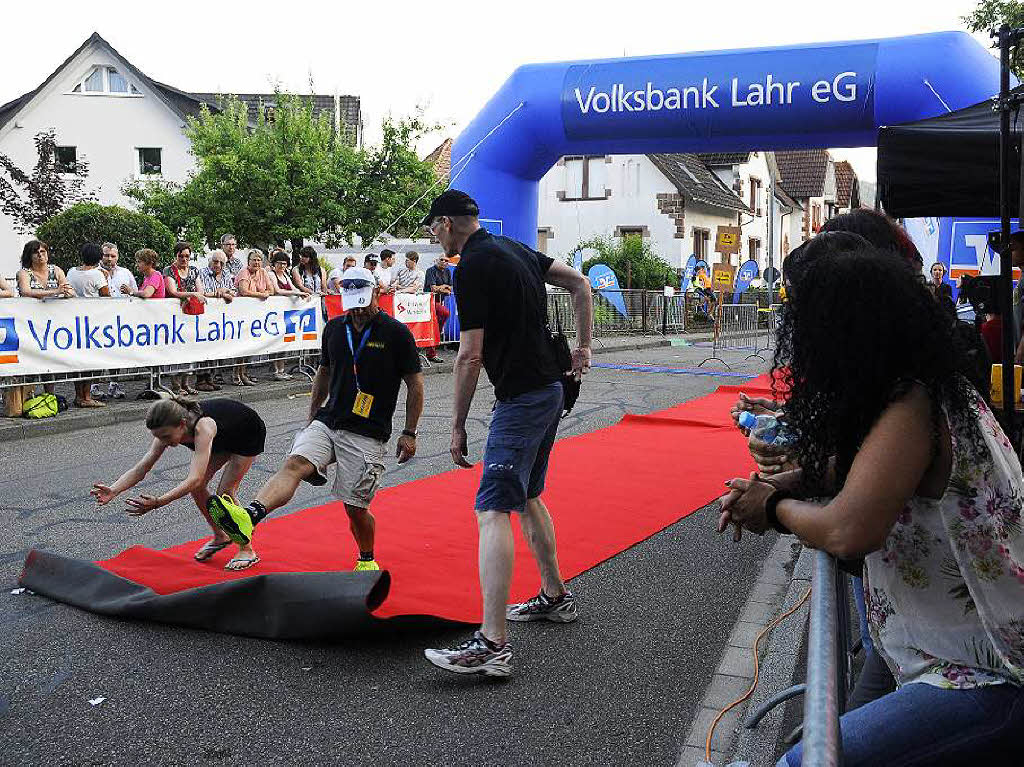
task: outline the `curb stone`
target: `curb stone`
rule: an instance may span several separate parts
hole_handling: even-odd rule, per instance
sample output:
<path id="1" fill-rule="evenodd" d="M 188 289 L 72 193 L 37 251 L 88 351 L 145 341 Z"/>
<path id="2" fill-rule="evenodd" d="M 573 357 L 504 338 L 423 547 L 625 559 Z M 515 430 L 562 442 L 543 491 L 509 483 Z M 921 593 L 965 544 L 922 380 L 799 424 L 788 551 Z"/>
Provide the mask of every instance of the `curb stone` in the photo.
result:
<path id="1" fill-rule="evenodd" d="M 767 557 L 742 611 L 728 639 L 719 663 L 698 707 L 688 733 L 683 740 L 676 762 L 676 767 L 696 767 L 709 764 L 705 760 L 705 743 L 709 727 L 720 711 L 747 691 L 754 680 L 752 650 L 756 635 L 775 617 L 797 601 L 809 584 L 809 572 L 803 573 L 798 558 L 802 547 L 790 536 L 781 536 Z M 775 745 L 780 741 L 782 724 L 781 705 L 764 719 L 756 730 L 742 729 L 748 712 L 775 693 L 791 684 L 806 618 L 806 610 L 802 609 L 775 628 L 761 645 L 759 683 L 751 698 L 728 712 L 717 725 L 711 744 L 711 764 L 721 767 L 728 763 L 731 755 L 737 759 L 749 759 L 751 767 L 768 767 L 774 764 Z"/>

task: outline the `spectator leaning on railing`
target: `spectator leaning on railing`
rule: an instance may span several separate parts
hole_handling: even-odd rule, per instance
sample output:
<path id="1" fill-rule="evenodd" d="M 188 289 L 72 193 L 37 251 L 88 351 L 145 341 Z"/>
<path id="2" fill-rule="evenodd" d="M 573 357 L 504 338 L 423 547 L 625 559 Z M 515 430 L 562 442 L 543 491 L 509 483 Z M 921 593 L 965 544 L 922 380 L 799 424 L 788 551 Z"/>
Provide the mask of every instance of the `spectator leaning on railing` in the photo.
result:
<path id="1" fill-rule="evenodd" d="M 840 724 L 844 765 L 1008 764 L 1024 724 L 1024 540 L 1021 530 L 1024 481 L 1016 452 L 967 374 L 971 368 L 943 311 L 916 274 L 900 267 L 858 235 L 837 231 L 812 240 L 818 252 L 794 286 L 782 316 L 773 371 L 788 391 L 785 422 L 795 436 L 790 451 L 801 469 L 766 478 L 758 474 L 729 481 L 719 524 L 760 534 L 773 525 L 840 559 L 864 558 L 869 622 L 875 644 L 899 683 L 899 689 L 842 716 Z M 849 292 L 852 285 L 871 286 L 873 301 L 870 313 Z M 803 751 L 798 745 L 779 761 L 781 767 L 799 767 Z"/>
<path id="2" fill-rule="evenodd" d="M 334 295 L 339 295 L 341 291 L 340 285 L 344 271 L 357 265 L 357 259 L 353 256 L 346 256 L 341 267 L 332 270 L 327 282 L 327 293 Z"/>
<path id="3" fill-rule="evenodd" d="M 18 289 L 21 296 L 42 299 L 53 297 L 70 297 L 74 295 L 74 289 L 68 282 L 62 269 L 54 264 L 50 264 L 48 246 L 39 240 L 31 240 L 24 247 L 21 261 L 22 267 L 16 275 Z"/>
<path id="4" fill-rule="evenodd" d="M 450 316 L 450 312 L 445 303 L 446 299 L 452 292 L 452 279 L 447 255 L 442 252 L 438 257 L 434 265 L 426 269 L 424 289 L 433 295 L 435 303 L 435 310 L 439 328 L 439 339 L 441 336 L 441 332 Z M 432 362 L 441 361 L 437 353 L 437 347 L 432 347 L 426 351 L 427 359 Z"/>
<path id="5" fill-rule="evenodd" d="M 84 243 L 80 249 L 80 264 L 68 271 L 67 278 L 77 296 L 85 298 L 110 297 L 110 292 L 107 276 L 99 266 L 102 256 L 102 251 L 99 245 L 94 243 Z M 91 381 L 87 379 L 74 382 L 75 392 L 74 406 L 81 408 L 101 408 L 106 404 L 91 398 Z"/>
<path id="6" fill-rule="evenodd" d="M 276 295 L 300 297 L 306 300 L 310 298 L 309 294 L 297 287 L 293 283 L 289 275 L 289 258 L 286 251 L 280 249 L 273 252 L 271 259 L 271 274 Z M 285 369 L 286 363 L 282 360 L 274 360 L 274 380 L 282 381 L 291 380 L 292 376 L 287 373 Z"/>
<path id="7" fill-rule="evenodd" d="M 400 269 L 392 281 L 390 287 L 390 292 L 412 294 L 424 292 L 425 274 L 418 266 L 419 254 L 414 251 L 410 251 L 405 254 L 405 266 Z"/>
<path id="8" fill-rule="evenodd" d="M 275 294 L 275 291 L 270 274 L 263 267 L 263 252 L 258 249 L 251 249 L 248 254 L 247 266 L 236 275 L 235 280 L 238 295 L 242 297 L 249 297 L 264 300 Z M 232 383 L 236 386 L 253 386 L 257 383 L 258 379 L 247 375 L 245 363 L 236 366 Z"/>
<path id="9" fill-rule="evenodd" d="M 235 296 L 234 281 L 227 269 L 227 258 L 223 250 L 218 249 L 212 252 L 208 259 L 208 265 L 199 270 L 199 278 L 204 294 L 207 298 L 218 298 L 229 304 Z M 210 371 L 197 373 L 196 390 L 208 392 L 221 390 L 221 386 L 214 382 L 213 375 Z"/>
<path id="10" fill-rule="evenodd" d="M 386 248 L 380 252 L 380 265 L 377 270 L 375 275 L 382 290 L 387 291 L 391 285 L 395 274 L 394 266 L 395 262 L 395 252 Z"/>
<path id="11" fill-rule="evenodd" d="M 111 295 L 116 297 L 122 295 L 122 286 L 127 286 L 130 292 L 136 291 L 138 287 L 135 277 L 129 269 L 118 265 L 119 251 L 116 243 L 106 242 L 101 246 L 102 252 L 101 266 L 107 275 Z"/>
<path id="12" fill-rule="evenodd" d="M 139 289 L 131 292 L 127 285 L 122 285 L 121 292 L 144 299 L 156 298 L 161 299 L 166 297 L 165 283 L 163 276 L 156 268 L 159 262 L 159 255 L 153 250 L 146 247 L 135 252 L 136 265 L 138 272 L 143 277 Z"/>
<path id="13" fill-rule="evenodd" d="M 298 253 L 298 264 L 291 269 L 293 283 L 308 295 L 321 295 L 327 292 L 327 279 L 323 267 L 320 266 L 316 250 L 310 246 L 304 246 Z"/>
<path id="14" fill-rule="evenodd" d="M 220 239 L 221 248 L 225 254 L 227 270 L 233 278 L 245 267 L 240 258 L 235 255 L 237 248 L 237 240 L 234 234 L 224 234 Z"/>
<path id="15" fill-rule="evenodd" d="M 191 264 L 192 249 L 189 243 L 180 241 L 175 244 L 174 255 L 174 262 L 164 270 L 165 288 L 168 297 L 180 299 L 183 309 L 195 302 L 206 303 L 206 299 L 200 283 L 198 268 Z M 189 374 L 172 374 L 172 386 L 179 396 L 196 395 L 199 391 L 189 384 Z"/>
<path id="16" fill-rule="evenodd" d="M 66 298 L 74 295 L 74 290 L 68 282 L 62 268 L 48 262 L 49 253 L 47 244 L 38 240 L 31 240 L 24 246 L 21 261 L 22 267 L 16 275 L 17 288 L 20 296 L 41 299 L 56 297 Z M 43 385 L 45 393 L 55 393 L 55 387 L 51 382 Z"/>

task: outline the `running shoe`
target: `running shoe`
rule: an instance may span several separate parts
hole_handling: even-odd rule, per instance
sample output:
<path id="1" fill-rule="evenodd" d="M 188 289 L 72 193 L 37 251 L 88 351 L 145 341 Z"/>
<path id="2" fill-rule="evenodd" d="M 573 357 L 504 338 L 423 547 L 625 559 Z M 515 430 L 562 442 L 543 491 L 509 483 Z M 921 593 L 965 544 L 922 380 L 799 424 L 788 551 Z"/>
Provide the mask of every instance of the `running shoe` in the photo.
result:
<path id="1" fill-rule="evenodd" d="M 509 677 L 512 672 L 512 644 L 508 642 L 501 646 L 494 645 L 477 630 L 470 639 L 453 648 L 441 649 L 427 649 L 423 652 L 427 660 L 438 667 L 458 674 L 476 674 L 497 677 Z"/>
<path id="2" fill-rule="evenodd" d="M 238 545 L 247 545 L 251 540 L 254 524 L 248 510 L 238 505 L 232 497 L 226 494 L 219 496 L 210 496 L 207 507 L 213 521 L 222 530 Z"/>
<path id="3" fill-rule="evenodd" d="M 353 570 L 354 571 L 379 571 L 380 567 L 375 560 L 358 560 Z"/>
<path id="4" fill-rule="evenodd" d="M 107 395 L 111 399 L 126 399 L 126 392 L 120 384 L 114 381 L 109 381 Z"/>
<path id="5" fill-rule="evenodd" d="M 99 384 L 94 383 L 90 387 L 90 397 L 95 400 L 102 401 L 106 400 L 108 396 Z"/>
<path id="6" fill-rule="evenodd" d="M 560 623 L 567 623 L 575 621 L 578 617 L 578 612 L 575 598 L 568 589 L 559 599 L 551 599 L 541 590 L 538 595 L 522 603 L 509 605 L 506 611 L 506 618 L 512 621 L 525 622 L 543 620 Z"/>

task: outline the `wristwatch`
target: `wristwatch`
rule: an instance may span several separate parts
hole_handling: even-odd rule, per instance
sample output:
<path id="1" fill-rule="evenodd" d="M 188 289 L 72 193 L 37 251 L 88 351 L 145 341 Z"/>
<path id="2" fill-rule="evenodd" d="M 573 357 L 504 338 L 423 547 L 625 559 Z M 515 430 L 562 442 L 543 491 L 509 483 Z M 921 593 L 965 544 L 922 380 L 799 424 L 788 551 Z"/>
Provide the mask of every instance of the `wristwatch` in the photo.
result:
<path id="1" fill-rule="evenodd" d="M 406 429 L 403 428 L 402 435 L 413 439 L 416 439 L 418 435 L 418 431 Z"/>

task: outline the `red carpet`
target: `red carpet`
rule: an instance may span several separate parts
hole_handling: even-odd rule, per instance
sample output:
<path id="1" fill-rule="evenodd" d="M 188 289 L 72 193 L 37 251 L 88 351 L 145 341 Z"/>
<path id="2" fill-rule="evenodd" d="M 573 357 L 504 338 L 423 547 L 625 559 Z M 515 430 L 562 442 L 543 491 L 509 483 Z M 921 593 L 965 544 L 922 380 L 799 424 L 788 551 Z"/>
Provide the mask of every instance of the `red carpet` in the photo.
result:
<path id="1" fill-rule="evenodd" d="M 728 414 L 740 390 L 757 397 L 768 390 L 764 376 L 738 386 L 722 386 L 713 394 L 649 415 L 629 415 L 612 427 L 558 441 L 554 450 L 550 480 L 544 496 L 555 521 L 564 576 L 573 577 L 672 524 L 722 494 L 724 480 L 745 472 L 751 465 L 743 443 Z M 378 534 L 377 559 L 391 574 L 390 594 L 374 614 L 379 617 L 428 614 L 463 622 L 480 621 L 480 603 L 476 557 L 477 534 L 472 505 L 480 470 L 478 466 L 471 470 L 455 470 L 381 491 L 373 504 Z M 222 570 L 230 552 L 221 552 L 208 564 L 195 563 L 191 556 L 200 544 L 196 541 L 158 551 L 136 546 L 98 565 L 161 595 L 271 572 L 290 573 L 347 570 L 357 556 L 341 504 L 327 504 L 261 523 L 255 542 L 262 560 L 255 570 L 233 574 Z M 518 600 L 535 594 L 539 579 L 526 546 L 515 524 L 517 555 L 511 598 Z"/>

